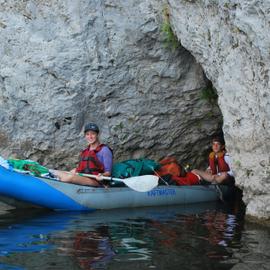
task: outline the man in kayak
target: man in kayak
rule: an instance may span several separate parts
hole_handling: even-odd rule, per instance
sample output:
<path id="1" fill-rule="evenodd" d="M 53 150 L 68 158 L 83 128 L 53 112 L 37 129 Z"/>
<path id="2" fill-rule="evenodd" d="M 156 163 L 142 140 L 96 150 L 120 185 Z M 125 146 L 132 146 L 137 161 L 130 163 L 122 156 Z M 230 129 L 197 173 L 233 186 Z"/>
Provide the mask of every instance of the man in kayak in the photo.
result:
<path id="1" fill-rule="evenodd" d="M 79 163 L 77 167 L 69 172 L 54 170 L 53 172 L 60 180 L 60 181 L 83 185 L 100 186 L 100 181 L 102 180 L 102 176 L 109 176 L 111 175 L 113 160 L 113 155 L 111 149 L 106 145 L 100 143 L 99 138 L 99 128 L 96 124 L 92 123 L 85 124 L 84 132 L 85 138 L 88 143 L 88 147 L 80 153 Z M 96 178 L 91 178 L 79 175 L 80 173 L 85 174 L 89 174 L 96 175 Z"/>
<path id="2" fill-rule="evenodd" d="M 232 163 L 230 158 L 226 151 L 225 147 L 225 143 L 224 139 L 220 137 L 217 137 L 212 140 L 212 150 L 213 150 L 209 155 L 209 166 L 206 171 L 197 170 L 197 169 L 192 170 L 192 174 L 193 173 L 197 175 L 202 179 L 212 183 L 225 184 L 230 183 L 234 181 L 234 175 L 232 169 Z"/>

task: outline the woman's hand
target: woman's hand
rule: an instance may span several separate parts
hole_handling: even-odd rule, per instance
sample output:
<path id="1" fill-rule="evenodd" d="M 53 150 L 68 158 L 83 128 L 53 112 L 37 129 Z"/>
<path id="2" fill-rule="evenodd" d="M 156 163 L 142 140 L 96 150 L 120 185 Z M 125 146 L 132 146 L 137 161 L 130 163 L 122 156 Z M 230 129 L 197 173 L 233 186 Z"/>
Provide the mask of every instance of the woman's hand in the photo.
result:
<path id="1" fill-rule="evenodd" d="M 103 174 L 100 173 L 95 177 L 97 181 L 102 181 L 103 179 Z"/>
<path id="2" fill-rule="evenodd" d="M 76 168 L 75 168 L 69 171 L 71 172 L 69 173 L 76 174 Z"/>

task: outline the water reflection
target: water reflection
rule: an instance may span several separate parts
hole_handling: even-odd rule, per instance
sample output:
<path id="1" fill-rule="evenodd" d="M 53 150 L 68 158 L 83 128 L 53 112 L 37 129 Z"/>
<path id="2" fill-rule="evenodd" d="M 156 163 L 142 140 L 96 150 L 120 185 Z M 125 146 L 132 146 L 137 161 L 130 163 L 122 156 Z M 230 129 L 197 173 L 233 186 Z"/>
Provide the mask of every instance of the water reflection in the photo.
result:
<path id="1" fill-rule="evenodd" d="M 234 258 L 236 252 L 242 248 L 241 239 L 242 221 L 233 213 L 216 204 L 202 204 L 198 205 L 104 211 L 99 211 L 92 213 L 73 213 L 37 212 L 19 213 L 15 211 L 0 217 L 0 269 L 122 269 L 179 269 L 180 264 L 182 269 L 231 269 L 238 261 Z"/>

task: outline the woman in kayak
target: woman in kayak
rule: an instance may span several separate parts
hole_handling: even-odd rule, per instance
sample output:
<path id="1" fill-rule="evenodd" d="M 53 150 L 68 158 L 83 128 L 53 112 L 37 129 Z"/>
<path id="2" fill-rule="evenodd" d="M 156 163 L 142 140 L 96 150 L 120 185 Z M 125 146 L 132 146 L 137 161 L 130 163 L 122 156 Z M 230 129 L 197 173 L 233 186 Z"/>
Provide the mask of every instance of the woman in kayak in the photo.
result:
<path id="1" fill-rule="evenodd" d="M 216 183 L 221 184 L 229 183 L 234 181 L 234 175 L 232 170 L 231 159 L 229 155 L 227 153 L 225 147 L 225 142 L 221 137 L 217 137 L 212 140 L 212 151 L 209 155 L 209 166 L 206 171 L 196 170 L 198 169 L 192 170 L 192 174 L 193 173 L 197 175 L 202 179 L 212 183 Z"/>
<path id="2" fill-rule="evenodd" d="M 111 175 L 113 160 L 113 155 L 111 149 L 106 145 L 100 143 L 99 138 L 99 128 L 95 123 L 90 123 L 85 125 L 84 132 L 85 138 L 88 143 L 88 147 L 80 153 L 79 163 L 77 167 L 69 172 L 63 171 L 54 170 L 53 172 L 60 180 L 60 181 L 83 185 L 100 186 L 100 182 L 103 176 L 109 176 Z M 89 174 L 96 175 L 96 178 L 91 178 L 80 175 L 80 173 L 85 174 Z"/>

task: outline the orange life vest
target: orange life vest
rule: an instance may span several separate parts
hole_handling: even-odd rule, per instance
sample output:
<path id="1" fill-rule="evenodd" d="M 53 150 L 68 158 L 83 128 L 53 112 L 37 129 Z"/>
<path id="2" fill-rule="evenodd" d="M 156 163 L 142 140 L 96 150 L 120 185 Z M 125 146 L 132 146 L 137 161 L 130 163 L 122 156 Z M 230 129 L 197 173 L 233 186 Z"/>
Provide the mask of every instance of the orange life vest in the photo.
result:
<path id="1" fill-rule="evenodd" d="M 226 151 L 221 151 L 216 154 L 213 152 L 212 151 L 209 155 L 209 165 L 213 175 L 217 174 L 220 172 L 225 172 L 230 171 L 230 167 L 229 166 L 225 161 L 224 157 L 226 153 Z"/>
<path id="2" fill-rule="evenodd" d="M 184 177 L 176 176 L 172 176 L 172 180 L 178 185 L 198 185 L 200 183 L 200 179 L 199 176 L 191 172 L 187 172 L 185 176 Z"/>
<path id="3" fill-rule="evenodd" d="M 167 157 L 159 161 L 160 167 L 156 172 L 156 175 L 160 177 L 167 175 L 176 176 L 184 176 L 185 174 L 184 169 L 183 171 L 182 167 L 174 157 Z"/>
<path id="4" fill-rule="evenodd" d="M 96 149 L 92 150 L 88 147 L 80 153 L 79 162 L 79 163 L 76 169 L 76 172 L 81 173 L 92 174 L 97 175 L 104 172 L 104 166 L 98 159 L 96 154 L 103 148 L 104 144 L 100 144 Z"/>

